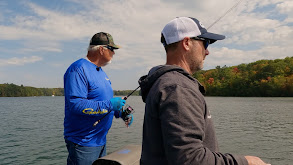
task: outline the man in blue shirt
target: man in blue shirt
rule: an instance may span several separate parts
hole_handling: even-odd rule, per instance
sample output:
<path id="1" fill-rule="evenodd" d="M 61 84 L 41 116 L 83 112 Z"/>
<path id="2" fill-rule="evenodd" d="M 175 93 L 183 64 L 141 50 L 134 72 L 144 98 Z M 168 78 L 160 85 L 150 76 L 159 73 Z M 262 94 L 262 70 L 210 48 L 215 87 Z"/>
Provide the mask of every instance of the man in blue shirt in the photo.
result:
<path id="1" fill-rule="evenodd" d="M 111 126 L 113 117 L 120 118 L 122 113 L 121 110 L 126 101 L 119 97 L 113 97 L 113 90 L 111 86 L 111 82 L 106 74 L 101 67 L 102 67 L 110 63 L 115 53 L 114 50 L 121 48 L 114 43 L 112 36 L 109 33 L 101 32 L 96 34 L 92 37 L 88 49 L 87 57 L 78 60 L 71 64 L 64 75 L 65 110 L 64 127 L 64 136 L 68 152 L 67 165 L 75 164 L 90 165 L 98 158 L 106 155 L 106 136 Z M 123 119 L 128 127 L 132 123 L 133 117 L 132 115 L 129 119 Z M 100 120 L 99 124 L 94 125 L 97 120 Z"/>

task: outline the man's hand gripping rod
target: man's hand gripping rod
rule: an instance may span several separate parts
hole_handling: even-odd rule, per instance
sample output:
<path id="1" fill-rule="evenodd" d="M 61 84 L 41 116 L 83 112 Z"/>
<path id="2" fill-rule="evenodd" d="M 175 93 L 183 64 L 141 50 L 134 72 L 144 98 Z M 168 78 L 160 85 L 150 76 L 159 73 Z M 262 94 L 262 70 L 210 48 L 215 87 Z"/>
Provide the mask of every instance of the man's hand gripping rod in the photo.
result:
<path id="1" fill-rule="evenodd" d="M 98 123 L 100 123 L 101 120 L 109 114 L 111 114 L 109 113 L 113 110 L 111 110 L 100 119 L 93 124 L 94 128 Z M 127 100 L 127 98 L 135 92 L 140 86 L 139 86 L 135 89 L 129 94 L 125 97 L 122 99 Z"/>

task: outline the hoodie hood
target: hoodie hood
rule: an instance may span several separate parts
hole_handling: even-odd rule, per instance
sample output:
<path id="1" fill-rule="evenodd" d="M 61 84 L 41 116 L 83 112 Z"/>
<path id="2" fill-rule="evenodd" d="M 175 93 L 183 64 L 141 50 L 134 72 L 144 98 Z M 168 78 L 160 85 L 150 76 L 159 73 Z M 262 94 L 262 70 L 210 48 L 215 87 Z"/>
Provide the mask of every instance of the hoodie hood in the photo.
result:
<path id="1" fill-rule="evenodd" d="M 182 74 L 190 79 L 194 81 L 195 80 L 194 78 L 190 76 L 190 74 L 180 67 L 173 65 L 160 65 L 151 69 L 148 74 L 141 77 L 138 82 L 141 88 L 141 96 L 144 103 L 150 90 L 153 85 L 159 77 L 168 72 L 175 71 L 176 71 Z M 200 89 L 204 94 L 204 87 L 200 85 Z"/>

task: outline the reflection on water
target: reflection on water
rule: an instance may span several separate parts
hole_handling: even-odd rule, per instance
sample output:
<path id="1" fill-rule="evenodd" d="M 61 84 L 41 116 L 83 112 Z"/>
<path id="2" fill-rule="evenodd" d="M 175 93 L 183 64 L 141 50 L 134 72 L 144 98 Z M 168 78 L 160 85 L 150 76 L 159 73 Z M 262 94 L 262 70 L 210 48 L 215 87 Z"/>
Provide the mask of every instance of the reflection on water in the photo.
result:
<path id="1" fill-rule="evenodd" d="M 281 165 L 291 165 L 293 161 L 293 98 L 244 98 L 222 97 L 207 97 L 206 100 L 214 121 L 221 152 L 226 153 L 231 153 L 243 155 L 255 155 L 272 164 Z M 35 165 L 65 164 L 67 153 L 63 138 L 64 98 L 64 97 L 23 97 L 19 98 L 0 98 L 0 122 L 1 126 L 0 139 L 0 165 L 16 165 L 20 164 Z M 121 119 L 115 119 L 107 137 L 108 154 L 129 143 L 136 144 L 141 144 L 142 129 L 144 109 L 144 104 L 139 96 L 131 96 L 126 102 L 135 109 L 134 118 L 134 122 L 130 128 L 126 128 Z"/>

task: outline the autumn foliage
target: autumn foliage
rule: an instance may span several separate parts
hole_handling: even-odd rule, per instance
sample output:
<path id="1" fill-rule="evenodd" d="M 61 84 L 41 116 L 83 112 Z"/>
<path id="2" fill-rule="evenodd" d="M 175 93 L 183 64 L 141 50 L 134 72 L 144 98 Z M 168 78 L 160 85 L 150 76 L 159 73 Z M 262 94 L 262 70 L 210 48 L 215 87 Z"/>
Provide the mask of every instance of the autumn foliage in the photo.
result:
<path id="1" fill-rule="evenodd" d="M 205 87 L 207 96 L 242 96 L 265 97 L 293 97 L 293 57 L 286 57 L 285 59 L 267 60 L 262 60 L 258 61 L 248 64 L 241 64 L 237 66 L 228 67 L 224 66 L 222 67 L 218 66 L 214 69 L 210 70 L 197 72 L 193 76 L 201 82 Z"/>

